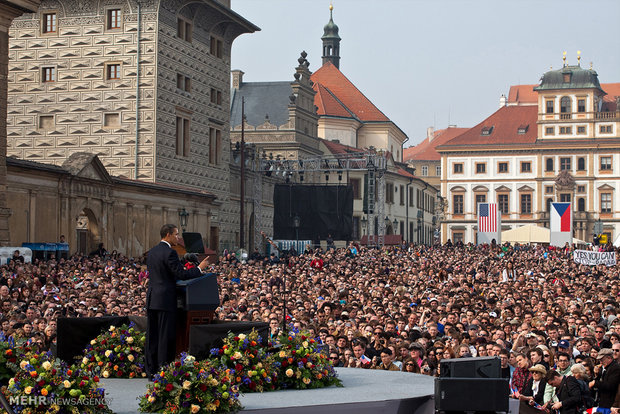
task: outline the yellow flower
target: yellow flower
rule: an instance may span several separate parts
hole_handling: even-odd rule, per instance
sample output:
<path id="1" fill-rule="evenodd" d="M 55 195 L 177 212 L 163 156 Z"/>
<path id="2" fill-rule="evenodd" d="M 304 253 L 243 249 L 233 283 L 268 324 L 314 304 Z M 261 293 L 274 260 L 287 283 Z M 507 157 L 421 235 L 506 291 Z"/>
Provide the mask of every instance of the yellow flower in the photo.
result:
<path id="1" fill-rule="evenodd" d="M 233 358 L 236 359 L 240 359 L 242 358 L 242 354 L 241 353 L 237 351 L 237 352 L 234 353 Z"/>
<path id="2" fill-rule="evenodd" d="M 29 364 L 29 362 L 24 360 L 20 364 L 20 368 L 25 370 L 27 365 Z"/>
<path id="3" fill-rule="evenodd" d="M 186 380 L 185 382 L 184 380 L 182 387 L 183 385 L 183 389 L 189 390 L 191 386 L 191 382 Z"/>
<path id="4" fill-rule="evenodd" d="M 26 394 L 30 394 L 32 392 L 32 388 L 31 386 L 27 386 L 24 390 Z"/>
<path id="5" fill-rule="evenodd" d="M 82 363 L 84 364 L 88 364 L 89 360 L 87 357 L 85 357 L 82 359 Z"/>
<path id="6" fill-rule="evenodd" d="M 132 354 L 129 354 L 127 357 L 127 359 L 131 362 L 133 362 L 135 358 L 134 357 Z"/>
<path id="7" fill-rule="evenodd" d="M 43 362 L 42 367 L 46 370 L 50 370 L 52 366 L 52 364 L 48 361 L 44 361 L 46 362 Z"/>
<path id="8" fill-rule="evenodd" d="M 307 385 L 308 384 L 311 382 L 310 378 L 304 377 L 302 381 Z"/>
<path id="9" fill-rule="evenodd" d="M 280 358 L 284 358 L 286 355 L 285 351 L 280 351 L 279 356 Z"/>
<path id="10" fill-rule="evenodd" d="M 311 362 L 307 362 L 306 366 L 309 368 L 313 367 L 312 366 L 312 363 Z"/>
<path id="11" fill-rule="evenodd" d="M 305 340 L 302 344 L 303 347 L 306 348 L 308 347 L 308 342 L 306 341 Z"/>
<path id="12" fill-rule="evenodd" d="M 109 331 L 111 332 L 115 330 L 115 326 L 111 325 L 113 326 L 110 326 Z"/>
<path id="13" fill-rule="evenodd" d="M 246 336 L 245 334 L 239 334 L 238 336 L 240 341 L 241 341 L 245 340 Z"/>
<path id="14" fill-rule="evenodd" d="M 155 397 L 151 395 L 151 396 L 148 397 L 148 402 L 153 403 L 155 401 Z"/>
<path id="15" fill-rule="evenodd" d="M 105 351 L 105 355 L 108 359 L 112 353 L 112 351 L 111 350 L 107 350 Z"/>
<path id="16" fill-rule="evenodd" d="M 294 371 L 293 370 L 289 368 L 290 369 L 287 369 L 285 373 L 286 373 L 287 377 L 292 377 L 294 375 Z"/>
<path id="17" fill-rule="evenodd" d="M 109 373 L 107 370 L 102 373 L 102 374 L 104 378 L 108 378 L 109 377 Z"/>
<path id="18" fill-rule="evenodd" d="M 63 386 L 66 388 L 70 388 L 71 386 L 71 382 L 67 380 L 64 380 L 63 382 Z"/>
<path id="19" fill-rule="evenodd" d="M 132 344 L 134 342 L 134 338 L 132 337 L 128 337 L 127 336 L 126 341 L 128 344 Z"/>
<path id="20" fill-rule="evenodd" d="M 96 340 L 92 339 L 94 340 L 91 340 L 90 344 L 93 345 L 97 344 L 96 343 Z"/>
<path id="21" fill-rule="evenodd" d="M 206 407 L 208 411 L 214 411 L 218 408 L 217 407 L 215 404 L 211 403 L 209 403 Z"/>
<path id="22" fill-rule="evenodd" d="M 193 404 L 192 404 L 190 408 L 191 409 L 191 413 L 195 414 L 196 412 L 197 414 L 200 409 L 200 406 Z"/>

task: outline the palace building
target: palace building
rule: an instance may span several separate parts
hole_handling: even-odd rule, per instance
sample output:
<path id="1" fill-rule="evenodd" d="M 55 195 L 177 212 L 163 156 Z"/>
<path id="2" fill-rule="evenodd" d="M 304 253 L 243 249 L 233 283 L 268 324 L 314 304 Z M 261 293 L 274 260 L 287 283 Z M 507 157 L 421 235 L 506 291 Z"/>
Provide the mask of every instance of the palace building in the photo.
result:
<path id="1" fill-rule="evenodd" d="M 481 202 L 497 202 L 502 215 L 502 231 L 528 224 L 549 227 L 550 202 L 572 202 L 574 237 L 590 242 L 594 233 L 605 233 L 611 241 L 620 233 L 620 83 L 599 83 L 597 71 L 565 63 L 561 69 L 545 72 L 539 85 L 519 85 L 511 87 L 509 95 L 500 109 L 477 125 L 436 148 L 441 156 L 441 194 L 449 201 L 442 228 L 442 240 L 475 242 L 477 229 L 477 205 Z"/>

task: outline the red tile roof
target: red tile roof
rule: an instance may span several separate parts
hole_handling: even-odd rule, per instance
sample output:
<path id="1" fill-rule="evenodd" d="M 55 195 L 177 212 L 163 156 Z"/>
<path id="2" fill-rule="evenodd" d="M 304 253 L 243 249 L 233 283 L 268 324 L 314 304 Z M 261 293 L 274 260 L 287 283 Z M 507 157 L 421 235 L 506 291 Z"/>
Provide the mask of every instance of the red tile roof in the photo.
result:
<path id="1" fill-rule="evenodd" d="M 401 168 L 398 168 L 397 173 L 398 174 L 405 177 L 410 178 L 415 178 L 415 176 L 405 170 Z"/>
<path id="2" fill-rule="evenodd" d="M 510 104 L 537 104 L 538 94 L 534 91 L 534 87 L 539 85 L 512 85 L 510 88 L 507 103 Z"/>
<path id="3" fill-rule="evenodd" d="M 320 139 L 323 144 L 324 144 L 331 154 L 335 155 L 344 154 L 357 153 L 361 153 L 365 151 L 357 148 L 342 144 L 341 143 L 325 139 Z"/>
<path id="4" fill-rule="evenodd" d="M 316 82 L 313 87 L 316 92 L 314 103 L 318 108 L 317 113 L 320 115 L 325 115 L 349 118 L 354 118 L 355 116 L 340 102 L 336 98 L 326 87 Z"/>
<path id="5" fill-rule="evenodd" d="M 482 122 L 444 144 L 437 147 L 439 151 L 454 146 L 474 145 L 513 144 L 532 144 L 536 142 L 537 136 L 537 126 L 538 106 L 506 106 L 501 108 Z M 488 135 L 482 135 L 482 131 L 492 127 L 492 132 Z M 518 133 L 519 128 L 527 125 L 527 130 L 522 134 Z"/>
<path id="6" fill-rule="evenodd" d="M 468 130 L 468 128 L 462 128 L 450 127 L 448 128 L 435 131 L 433 139 L 429 141 L 428 137 L 423 141 L 414 147 L 408 147 L 403 150 L 403 161 L 406 162 L 410 160 L 437 161 L 441 159 L 440 154 L 436 151 L 436 147 L 445 143 Z"/>
<path id="7" fill-rule="evenodd" d="M 350 118 L 353 113 L 360 121 L 377 121 L 390 122 L 389 118 L 382 113 L 362 92 L 358 90 L 348 78 L 337 68 L 330 62 L 328 62 L 311 75 L 311 80 L 315 83 L 314 88 L 317 92 L 315 99 L 315 105 L 319 108 L 318 115 L 341 116 L 344 107 L 350 113 L 346 116 Z M 335 100 L 329 99 L 321 88 L 327 89 Z"/>

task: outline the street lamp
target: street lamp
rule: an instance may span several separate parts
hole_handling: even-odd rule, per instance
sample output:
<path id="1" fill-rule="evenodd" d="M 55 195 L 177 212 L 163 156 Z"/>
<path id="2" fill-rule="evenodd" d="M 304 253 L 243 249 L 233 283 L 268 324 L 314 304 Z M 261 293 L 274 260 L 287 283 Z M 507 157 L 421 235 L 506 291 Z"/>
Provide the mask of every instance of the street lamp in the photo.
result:
<path id="1" fill-rule="evenodd" d="M 392 223 L 393 223 L 393 234 L 397 234 L 397 229 L 396 231 L 399 222 L 397 222 L 399 221 L 395 218 Z"/>
<path id="2" fill-rule="evenodd" d="M 183 210 L 179 210 L 178 214 L 179 218 L 179 222 L 183 232 L 185 232 L 185 230 L 187 226 L 188 216 L 189 218 L 190 213 L 185 210 L 185 208 L 181 209 Z"/>
<path id="3" fill-rule="evenodd" d="M 298 244 L 299 238 L 299 230 L 301 222 L 301 221 L 300 217 L 296 214 L 293 218 L 293 227 L 295 228 L 296 236 L 296 250 L 298 253 L 299 255 L 299 248 Z"/>
<path id="4" fill-rule="evenodd" d="M 360 222 L 362 226 L 362 228 L 365 228 L 367 237 L 368 237 L 368 226 L 367 228 L 368 221 L 366 217 L 367 216 L 362 216 Z M 360 239 L 361 241 L 361 236 Z"/>

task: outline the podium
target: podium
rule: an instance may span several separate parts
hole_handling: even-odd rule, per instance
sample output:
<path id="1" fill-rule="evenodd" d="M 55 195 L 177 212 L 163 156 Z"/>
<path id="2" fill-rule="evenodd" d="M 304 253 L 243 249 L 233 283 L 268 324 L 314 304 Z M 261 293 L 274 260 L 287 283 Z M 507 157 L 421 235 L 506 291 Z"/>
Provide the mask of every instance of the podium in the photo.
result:
<path id="1" fill-rule="evenodd" d="M 214 319 L 215 311 L 220 304 L 219 297 L 219 289 L 217 281 L 217 273 L 209 273 L 201 277 L 177 282 L 176 287 L 177 309 L 176 334 L 176 353 L 187 352 L 189 348 L 189 339 L 190 327 L 193 325 L 203 325 L 211 323 Z"/>

